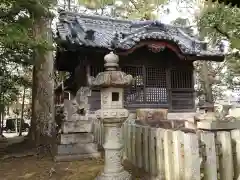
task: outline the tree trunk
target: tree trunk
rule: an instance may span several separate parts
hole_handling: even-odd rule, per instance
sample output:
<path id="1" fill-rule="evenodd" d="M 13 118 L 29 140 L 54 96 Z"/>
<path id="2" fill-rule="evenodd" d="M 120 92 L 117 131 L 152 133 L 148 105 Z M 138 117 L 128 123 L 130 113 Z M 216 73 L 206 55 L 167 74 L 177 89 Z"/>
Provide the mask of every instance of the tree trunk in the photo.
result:
<path id="1" fill-rule="evenodd" d="M 32 82 L 33 80 L 32 88 L 32 101 L 31 112 L 32 116 L 31 114 L 31 119 L 30 128 L 28 134 L 28 140 L 32 141 L 30 142 L 35 142 L 36 137 L 35 139 L 36 125 L 36 116 L 34 112 L 35 112 L 34 109 L 35 109 L 34 104 L 34 100 L 36 96 L 37 91 L 36 80 L 36 70 L 35 66 L 33 66 L 32 73 Z M 35 55 L 34 58 L 32 59 L 35 59 Z"/>
<path id="2" fill-rule="evenodd" d="M 5 108 L 3 104 L 3 108 L 1 116 L 2 121 L 1 124 L 2 129 L 1 136 L 3 136 L 3 129 L 4 117 L 5 113 L 4 115 L 4 110 Z"/>
<path id="3" fill-rule="evenodd" d="M 3 97 L 2 88 L 2 84 L 0 84 L 0 138 L 3 134 L 3 118 L 4 110 Z"/>
<path id="4" fill-rule="evenodd" d="M 201 76 L 202 83 L 204 90 L 205 97 L 205 101 L 211 104 L 213 104 L 214 103 L 212 89 L 212 85 L 209 78 L 208 73 L 209 75 L 209 68 L 210 68 L 205 60 L 202 64 L 201 70 L 201 74 L 202 78 Z"/>
<path id="5" fill-rule="evenodd" d="M 22 100 L 21 115 L 19 127 L 19 136 L 22 136 L 22 128 L 23 124 L 21 123 L 24 123 L 24 111 L 25 101 L 25 97 L 26 89 L 24 85 Z"/>
<path id="6" fill-rule="evenodd" d="M 44 145 L 50 145 L 54 142 L 55 138 L 55 132 L 54 109 L 54 90 L 53 67 L 53 52 L 49 50 L 45 51 L 37 50 L 35 53 L 35 65 L 33 73 L 34 82 L 33 93 L 33 120 L 35 124 L 34 132 L 32 128 L 31 134 L 34 133 L 35 131 L 34 139 L 37 146 Z M 49 19 L 40 19 L 37 23 L 35 31 L 36 35 L 35 36 L 36 40 L 43 39 L 47 40 L 50 45 L 52 45 L 52 33 Z"/>
<path id="7" fill-rule="evenodd" d="M 3 119 L 1 110 L 0 111 L 0 137 L 2 137 L 3 133 Z M 1 103 L 0 105 L 1 106 Z M 0 108 L 1 109 L 1 107 Z"/>

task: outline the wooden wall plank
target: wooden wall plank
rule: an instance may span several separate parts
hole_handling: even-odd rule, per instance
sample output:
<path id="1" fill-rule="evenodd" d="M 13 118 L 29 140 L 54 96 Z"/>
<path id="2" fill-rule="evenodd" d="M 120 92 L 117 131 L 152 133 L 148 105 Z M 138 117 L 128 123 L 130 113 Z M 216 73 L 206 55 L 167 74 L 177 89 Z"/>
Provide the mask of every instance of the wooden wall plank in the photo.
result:
<path id="1" fill-rule="evenodd" d="M 143 166 L 143 152 L 142 154 L 143 145 L 142 147 L 143 141 L 142 136 L 143 130 L 142 126 L 137 126 L 136 135 L 136 150 L 137 166 L 138 168 L 142 168 Z"/>
<path id="2" fill-rule="evenodd" d="M 96 140 L 97 138 L 97 142 L 100 146 L 101 140 L 100 139 L 102 135 L 100 133 L 102 132 L 100 131 L 101 125 L 97 119 L 96 123 L 97 127 L 97 136 Z"/>
<path id="3" fill-rule="evenodd" d="M 132 129 L 132 126 L 129 122 L 127 125 L 127 132 L 128 130 L 127 135 L 127 155 L 128 159 L 132 164 L 132 153 L 131 148 L 132 138 L 131 134 L 133 133 L 131 133 Z"/>
<path id="4" fill-rule="evenodd" d="M 122 138 L 124 147 L 123 152 L 123 157 L 124 159 L 128 159 L 127 149 L 128 147 L 127 148 L 128 136 L 127 137 L 128 130 L 128 126 L 126 121 L 122 126 L 122 133 L 123 131 Z"/>
<path id="5" fill-rule="evenodd" d="M 94 138 L 93 142 L 97 143 L 96 142 L 96 124 L 94 119 L 93 121 L 93 134 Z"/>
<path id="6" fill-rule="evenodd" d="M 234 154 L 233 158 L 234 174 L 234 180 L 237 180 L 240 175 L 240 130 L 238 129 L 234 130 L 231 131 L 232 144 L 233 150 L 232 148 L 232 153 Z"/>
<path id="7" fill-rule="evenodd" d="M 149 145 L 149 156 L 150 160 L 149 158 L 150 162 L 150 172 L 152 176 L 156 176 L 157 175 L 156 164 L 157 166 L 156 159 L 156 128 L 150 128 L 150 132 Z"/>
<path id="8" fill-rule="evenodd" d="M 149 172 L 150 168 L 149 163 L 149 127 L 144 127 L 144 131 L 143 136 L 144 134 L 143 140 L 144 152 L 143 157 L 144 155 L 144 170 L 147 172 Z"/>
<path id="9" fill-rule="evenodd" d="M 173 153 L 174 171 L 174 180 L 183 180 L 185 179 L 184 174 L 184 133 L 180 131 L 174 131 L 173 134 Z"/>
<path id="10" fill-rule="evenodd" d="M 101 123 L 102 122 L 98 121 L 99 128 L 98 135 L 98 139 L 99 145 L 103 145 L 102 142 L 102 135 L 103 137 L 102 130 L 103 128 Z"/>
<path id="11" fill-rule="evenodd" d="M 219 131 L 218 133 L 217 131 L 217 140 L 221 146 L 219 165 L 219 169 L 220 177 L 221 180 L 228 180 L 233 179 L 233 161 L 232 150 L 231 137 L 230 132 L 223 131 Z"/>
<path id="12" fill-rule="evenodd" d="M 240 141 L 238 138 L 236 141 L 236 149 L 237 153 L 235 157 L 236 158 L 235 161 L 234 168 L 235 166 L 234 173 L 234 180 L 237 179 L 235 180 L 240 180 L 240 175 L 239 171 L 240 165 L 240 160 L 239 156 L 240 150 Z"/>
<path id="13" fill-rule="evenodd" d="M 173 156 L 172 142 L 172 138 L 173 134 L 172 136 L 173 131 L 169 130 L 165 130 L 164 135 L 164 155 L 165 161 L 164 159 L 165 165 L 165 179 L 168 180 L 173 180 L 174 178 L 173 165 L 174 167 L 173 163 L 173 161 L 172 154 Z"/>
<path id="14" fill-rule="evenodd" d="M 199 149 L 199 145 L 198 136 L 195 134 L 189 133 L 185 133 L 184 136 L 184 156 L 186 157 L 184 162 L 185 166 L 185 180 L 199 180 L 201 179 L 200 168 L 200 162 Z"/>
<path id="15" fill-rule="evenodd" d="M 132 127 L 131 132 L 132 130 L 131 134 L 131 138 L 132 140 L 130 148 L 131 147 L 132 158 L 131 156 L 132 163 L 133 165 L 137 165 L 136 160 L 136 125 L 132 124 Z"/>
<path id="16" fill-rule="evenodd" d="M 160 180 L 165 179 L 165 171 L 164 154 L 164 132 L 165 130 L 161 128 L 157 128 L 156 137 L 156 152 L 157 168 L 157 178 Z"/>
<path id="17" fill-rule="evenodd" d="M 212 180 L 216 179 L 217 180 L 217 157 L 215 145 L 215 137 L 214 133 L 205 131 L 203 132 L 201 132 L 200 135 L 202 143 L 204 143 L 205 147 L 203 151 L 205 157 L 202 158 L 206 160 L 203 160 L 204 176 L 204 180 Z"/>

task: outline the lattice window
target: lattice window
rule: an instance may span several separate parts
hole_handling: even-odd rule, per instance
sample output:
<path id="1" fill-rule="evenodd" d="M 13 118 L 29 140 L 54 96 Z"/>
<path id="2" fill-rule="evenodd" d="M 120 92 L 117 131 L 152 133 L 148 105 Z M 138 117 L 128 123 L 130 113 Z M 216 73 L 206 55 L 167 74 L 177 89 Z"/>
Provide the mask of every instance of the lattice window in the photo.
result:
<path id="1" fill-rule="evenodd" d="M 192 88 L 193 84 L 192 83 L 192 71 L 186 71 L 176 70 L 172 70 L 171 73 L 171 88 Z"/>
<path id="2" fill-rule="evenodd" d="M 146 97 L 146 103 L 148 103 L 153 104 L 151 103 L 158 104 L 167 104 L 167 91 L 166 74 L 166 70 L 165 68 L 157 67 L 147 67 L 146 70 L 146 87 L 145 91 Z"/>
<path id="3" fill-rule="evenodd" d="M 56 105 L 63 104 L 64 103 L 64 99 L 62 94 L 56 94 L 54 98 L 55 102 Z"/>
<path id="4" fill-rule="evenodd" d="M 171 97 L 172 101 L 171 103 L 172 105 L 172 109 L 178 110 L 179 109 L 193 109 L 194 107 L 194 91 L 193 82 L 192 70 L 179 70 L 173 69 L 175 70 L 171 70 L 171 89 L 172 89 L 171 93 Z"/>
<path id="5" fill-rule="evenodd" d="M 151 104 L 160 105 L 167 104 L 168 94 L 167 96 L 166 70 L 165 68 L 155 67 L 147 67 L 141 66 L 143 67 L 126 66 L 128 67 L 123 67 L 122 70 L 128 74 L 130 74 L 134 77 L 135 81 L 135 83 L 132 87 L 125 90 L 125 101 L 126 105 L 129 104 Z"/>
<path id="6" fill-rule="evenodd" d="M 170 77 L 167 77 L 168 68 L 160 65 L 155 67 L 149 66 L 133 66 L 125 66 L 120 69 L 128 74 L 130 74 L 135 78 L 134 84 L 130 87 L 125 89 L 124 94 L 124 102 L 126 107 L 154 107 L 161 107 L 165 106 L 172 105 L 172 109 L 192 109 L 194 106 L 194 96 L 192 78 L 193 78 L 191 70 L 173 69 L 170 72 Z M 100 72 L 104 71 L 104 68 L 99 66 L 91 66 L 91 76 L 95 76 Z M 168 98 L 169 94 L 173 97 Z M 168 99 L 171 99 L 171 102 L 168 102 Z M 95 100 L 98 98 L 94 98 Z M 169 80 L 169 82 L 166 81 Z"/>
<path id="7" fill-rule="evenodd" d="M 66 99 L 70 100 L 71 98 L 70 93 L 66 91 L 64 91 L 64 99 Z"/>
<path id="8" fill-rule="evenodd" d="M 142 69 L 142 67 L 128 66 L 122 68 L 122 71 L 128 74 L 131 74 L 135 80 L 135 83 L 130 87 L 125 89 L 124 97 L 126 106 L 128 104 L 136 104 L 143 103 L 144 99 L 144 79 Z"/>
<path id="9" fill-rule="evenodd" d="M 102 66 L 90 66 L 90 76 L 96 77 L 98 73 L 103 72 L 104 71 L 104 67 Z"/>

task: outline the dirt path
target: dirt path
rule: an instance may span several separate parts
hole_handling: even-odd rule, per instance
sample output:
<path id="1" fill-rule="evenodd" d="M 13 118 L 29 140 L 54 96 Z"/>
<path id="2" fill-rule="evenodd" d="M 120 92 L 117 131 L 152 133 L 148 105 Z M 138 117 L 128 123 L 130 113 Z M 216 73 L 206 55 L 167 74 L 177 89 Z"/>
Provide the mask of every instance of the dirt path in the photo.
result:
<path id="1" fill-rule="evenodd" d="M 35 157 L 25 157 L 21 158 L 17 158 L 5 160 L 0 163 L 0 168 L 1 180 L 93 180 L 100 171 L 103 166 L 103 160 L 88 160 L 72 162 L 65 162 L 57 163 L 53 162 L 50 158 L 45 158 L 40 160 Z"/>
<path id="2" fill-rule="evenodd" d="M 103 168 L 104 163 L 102 159 L 89 159 L 80 161 L 66 162 L 55 162 L 51 159 L 53 158 L 45 157 L 41 159 L 37 158 L 36 153 L 26 141 L 22 141 L 22 138 L 12 139 L 9 144 L 4 155 L 0 156 L 0 180 L 93 180 L 97 175 Z M 141 179 L 145 180 L 150 178 L 142 178 L 146 175 L 142 170 L 134 169 L 131 165 L 124 161 L 124 166 L 133 176 L 133 180 Z"/>
<path id="3" fill-rule="evenodd" d="M 51 158 L 36 159 L 37 157 L 32 156 L 30 157 L 22 157 L 3 160 L 0 163 L 0 179 L 3 180 L 93 180 L 102 169 L 103 167 L 103 159 L 96 159 L 79 161 L 69 162 L 61 162 L 57 163 L 53 162 Z M 141 170 L 132 168 L 133 167 L 125 162 L 124 165 L 127 170 L 133 174 L 133 180 L 137 180 L 139 179 L 146 180 L 150 178 L 142 178 L 146 175 Z"/>

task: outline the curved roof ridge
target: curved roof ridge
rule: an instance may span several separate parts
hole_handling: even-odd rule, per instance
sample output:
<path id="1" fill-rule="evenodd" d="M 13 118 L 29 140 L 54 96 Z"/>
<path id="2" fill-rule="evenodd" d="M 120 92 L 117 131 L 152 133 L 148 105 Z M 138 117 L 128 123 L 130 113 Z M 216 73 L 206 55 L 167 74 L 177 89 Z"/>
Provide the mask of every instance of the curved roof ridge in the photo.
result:
<path id="1" fill-rule="evenodd" d="M 130 20 L 116 19 L 112 17 L 93 15 L 84 14 L 65 11 L 61 11 L 57 25 L 59 44 L 62 43 L 69 44 L 66 46 L 70 47 L 69 45 L 88 47 L 103 48 L 111 50 L 111 48 L 115 48 L 119 50 L 123 50 L 125 51 L 134 46 L 142 40 L 164 40 L 170 41 L 176 44 L 185 56 L 191 55 L 191 58 L 200 59 L 204 58 L 209 59 L 214 58 L 220 61 L 224 61 L 224 54 L 219 50 L 214 51 L 207 47 L 207 43 L 191 36 L 183 30 L 185 29 L 178 27 L 162 23 L 160 20 L 148 20 L 144 21 L 140 20 Z"/>
<path id="2" fill-rule="evenodd" d="M 198 42 L 196 43 L 201 43 L 205 44 L 207 42 L 203 41 L 202 41 L 196 38 L 191 37 L 190 35 L 185 32 L 180 28 L 177 28 L 178 31 L 184 36 L 188 38 L 193 41 Z"/>
<path id="3" fill-rule="evenodd" d="M 132 21 L 123 19 L 119 19 L 112 17 L 106 16 L 102 16 L 94 14 L 90 14 L 82 13 L 72 12 L 64 10 L 61 10 L 59 13 L 60 17 L 66 15 L 72 15 L 73 17 L 77 17 L 77 16 L 81 18 L 89 18 L 97 20 L 108 21 L 114 21 L 120 23 L 132 23 L 130 22 Z"/>
<path id="4" fill-rule="evenodd" d="M 180 41 L 176 38 L 170 35 L 171 34 L 166 35 L 162 32 L 152 31 L 153 32 L 149 32 L 145 31 L 147 32 L 140 32 L 134 35 L 133 33 L 131 36 L 128 36 L 117 44 L 117 46 L 118 48 L 129 49 L 133 47 L 139 42 L 142 40 L 159 40 L 170 41 L 176 44 L 179 48 L 183 54 L 186 53 L 195 53 L 192 51 L 188 50 L 188 46 Z"/>

